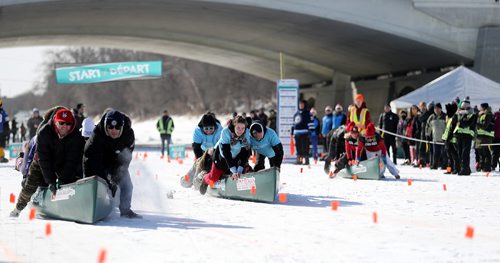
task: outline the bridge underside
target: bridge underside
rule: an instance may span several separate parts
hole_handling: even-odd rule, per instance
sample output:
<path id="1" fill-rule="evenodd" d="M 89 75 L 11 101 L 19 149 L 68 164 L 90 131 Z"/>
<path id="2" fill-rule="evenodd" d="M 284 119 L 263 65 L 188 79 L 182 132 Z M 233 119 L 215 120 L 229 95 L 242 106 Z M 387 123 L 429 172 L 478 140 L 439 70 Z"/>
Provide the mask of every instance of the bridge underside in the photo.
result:
<path id="1" fill-rule="evenodd" d="M 108 1 L 57 1 L 45 3 L 30 3 L 3 6 L 0 11 L 0 47 L 12 47 L 34 45 L 70 45 L 93 46 L 133 49 L 187 58 L 238 70 L 271 80 L 280 78 L 279 61 L 279 51 L 285 54 L 285 77 L 298 79 L 304 84 L 331 80 L 334 72 L 338 71 L 354 77 L 359 77 L 466 63 L 471 63 L 471 59 L 415 41 L 378 31 L 342 22 L 311 16 L 262 8 L 216 3 L 179 0 L 164 1 L 144 0 Z"/>

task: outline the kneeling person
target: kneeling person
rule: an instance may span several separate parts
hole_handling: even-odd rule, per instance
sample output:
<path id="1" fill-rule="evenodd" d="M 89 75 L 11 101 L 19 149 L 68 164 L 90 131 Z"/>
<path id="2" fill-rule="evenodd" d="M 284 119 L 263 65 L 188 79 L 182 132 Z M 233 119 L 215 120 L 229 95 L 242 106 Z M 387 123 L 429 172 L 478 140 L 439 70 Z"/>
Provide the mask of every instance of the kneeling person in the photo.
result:
<path id="1" fill-rule="evenodd" d="M 374 157 L 379 156 L 387 167 L 392 175 L 397 179 L 400 179 L 399 172 L 398 170 L 392 162 L 387 156 L 387 150 L 383 140 L 378 133 L 375 132 L 375 128 L 372 122 L 366 126 L 365 135 L 360 137 L 358 141 L 358 145 L 356 151 L 356 164 L 358 164 L 361 159 L 361 155 L 363 151 L 366 151 L 367 160 Z"/>
<path id="2" fill-rule="evenodd" d="M 122 217 L 135 218 L 140 218 L 142 217 L 131 210 L 131 202 L 133 190 L 133 186 L 128 169 L 132 158 L 132 153 L 134 149 L 135 137 L 130 118 L 124 114 L 116 110 L 110 110 L 102 116 L 101 120 L 96 126 L 93 133 L 85 145 L 83 162 L 85 176 L 92 176 L 96 175 L 106 180 L 110 186 L 114 197 L 118 186 L 120 189 L 120 202 L 119 209 Z"/>
<path id="3" fill-rule="evenodd" d="M 200 193 L 204 195 L 210 182 L 214 183 L 218 181 L 220 177 L 229 171 L 234 179 L 238 177 L 244 172 L 244 168 L 248 162 L 250 144 L 247 131 L 247 123 L 244 117 L 238 115 L 232 119 L 228 126 L 223 129 L 221 136 L 215 147 L 212 166 L 210 172 L 204 176 L 200 188 Z"/>
<path id="4" fill-rule="evenodd" d="M 279 170 L 283 159 L 283 147 L 275 131 L 269 128 L 265 127 L 259 122 L 253 122 L 250 127 L 250 142 L 251 148 L 259 154 L 257 163 L 254 168 L 255 173 L 256 172 L 265 168 L 265 158 L 267 157 L 269 161 L 271 167 L 277 167 Z"/>
<path id="5" fill-rule="evenodd" d="M 39 186 L 46 187 L 48 186 L 54 195 L 60 185 L 74 182 L 82 177 L 82 167 L 81 162 L 84 144 L 83 138 L 76 129 L 76 120 L 69 109 L 62 107 L 55 107 L 48 111 L 37 132 L 36 138 L 30 141 L 30 154 L 25 155 L 26 160 L 32 162 L 24 165 L 24 174 L 28 170 L 15 210 L 11 212 L 11 216 L 17 217 L 21 211 L 25 208 L 31 197 Z"/>

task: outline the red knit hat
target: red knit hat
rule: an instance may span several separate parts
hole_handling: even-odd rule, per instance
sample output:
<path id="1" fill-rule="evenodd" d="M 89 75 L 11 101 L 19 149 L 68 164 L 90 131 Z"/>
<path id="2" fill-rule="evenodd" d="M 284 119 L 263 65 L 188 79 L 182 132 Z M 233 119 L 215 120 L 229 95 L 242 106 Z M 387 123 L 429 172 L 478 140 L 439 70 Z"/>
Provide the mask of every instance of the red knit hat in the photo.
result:
<path id="1" fill-rule="evenodd" d="M 367 137 L 371 137 L 375 135 L 375 128 L 373 123 L 369 123 L 366 128 L 365 136 Z"/>
<path id="2" fill-rule="evenodd" d="M 347 126 L 346 128 L 346 132 L 358 133 L 359 131 L 358 132 L 358 127 L 356 126 L 354 122 L 350 122 Z"/>
<path id="3" fill-rule="evenodd" d="M 54 116 L 54 122 L 64 122 L 73 124 L 75 123 L 75 119 L 71 111 L 63 108 L 64 109 L 59 109 Z"/>

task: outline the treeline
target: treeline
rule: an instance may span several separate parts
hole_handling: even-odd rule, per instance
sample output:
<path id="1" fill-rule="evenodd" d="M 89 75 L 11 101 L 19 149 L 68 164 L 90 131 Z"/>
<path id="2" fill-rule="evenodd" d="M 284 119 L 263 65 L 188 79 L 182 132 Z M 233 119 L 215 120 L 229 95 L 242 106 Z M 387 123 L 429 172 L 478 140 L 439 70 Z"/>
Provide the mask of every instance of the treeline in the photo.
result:
<path id="1" fill-rule="evenodd" d="M 5 100 L 5 108 L 12 114 L 22 110 L 29 110 L 35 107 L 42 109 L 46 109 L 55 105 L 74 107 L 79 103 L 86 103 L 89 115 L 98 115 L 105 109 L 110 107 L 124 111 L 134 118 L 143 119 L 159 116 L 164 109 L 168 109 L 171 114 L 198 114 L 209 110 L 221 113 L 239 112 L 262 107 L 270 108 L 275 106 L 275 86 L 273 82 L 237 71 L 213 65 L 190 60 L 150 53 L 103 48 L 72 47 L 59 50 L 54 50 L 47 52 L 45 61 L 40 67 L 40 71 L 43 75 L 42 81 L 35 83 L 32 91 L 14 98 Z M 73 85 L 58 85 L 55 80 L 55 67 L 59 64 L 86 64 L 131 61 L 145 61 L 148 60 L 163 60 L 163 79 L 119 81 L 95 84 Z"/>

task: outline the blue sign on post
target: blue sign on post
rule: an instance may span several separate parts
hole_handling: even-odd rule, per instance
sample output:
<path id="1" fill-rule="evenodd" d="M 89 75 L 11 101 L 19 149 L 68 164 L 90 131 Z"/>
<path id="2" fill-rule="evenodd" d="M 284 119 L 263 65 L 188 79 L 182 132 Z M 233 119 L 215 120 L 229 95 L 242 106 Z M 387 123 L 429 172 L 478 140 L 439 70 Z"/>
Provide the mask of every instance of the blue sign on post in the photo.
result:
<path id="1" fill-rule="evenodd" d="M 12 158 L 17 158 L 20 152 L 23 152 L 26 146 L 27 142 L 23 143 L 10 143 L 9 146 L 9 157 Z"/>
<path id="2" fill-rule="evenodd" d="M 162 78 L 162 61 L 141 61 L 137 62 L 125 62 L 109 63 L 62 67 L 56 68 L 56 82 L 59 84 L 84 84 L 106 82 L 120 80 L 147 79 L 158 78 Z"/>
<path id="3" fill-rule="evenodd" d="M 183 159 L 185 158 L 186 146 L 184 145 L 170 145 L 170 158 L 175 159 Z"/>

